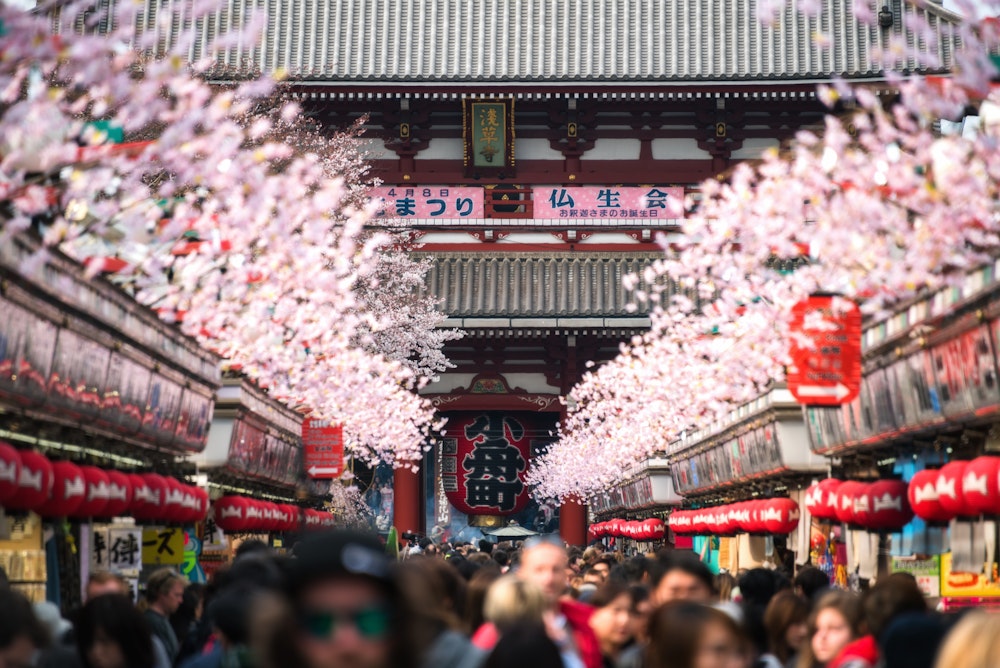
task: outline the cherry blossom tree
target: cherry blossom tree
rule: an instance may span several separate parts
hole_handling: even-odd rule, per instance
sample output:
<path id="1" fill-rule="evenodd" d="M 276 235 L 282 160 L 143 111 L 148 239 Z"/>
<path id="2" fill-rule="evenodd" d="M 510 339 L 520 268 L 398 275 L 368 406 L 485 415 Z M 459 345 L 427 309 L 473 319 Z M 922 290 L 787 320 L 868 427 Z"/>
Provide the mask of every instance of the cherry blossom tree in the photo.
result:
<path id="1" fill-rule="evenodd" d="M 269 114 L 251 114 L 260 101 L 274 95 L 276 82 L 265 77 L 247 77 L 225 86 L 210 85 L 206 78 L 216 60 L 188 63 L 188 35 L 165 47 L 153 31 L 137 32 L 142 3 L 52 2 L 31 13 L 0 5 L 0 199 L 5 209 L 0 221 L 0 244 L 16 235 L 37 234 L 45 246 L 20 268 L 27 274 L 35 273 L 54 252 L 111 249 L 86 258 L 93 275 L 113 269 L 139 302 L 149 305 L 286 402 L 311 408 L 313 416 L 342 421 L 350 453 L 368 463 L 416 461 L 435 426 L 432 409 L 413 391 L 426 381 L 405 364 L 357 346 L 359 332 L 378 330 L 380 318 L 366 308 L 355 287 L 377 268 L 379 251 L 390 237 L 367 231 L 373 206 L 361 204 L 344 178 L 331 178 L 331 161 L 349 157 L 299 150 L 274 136 L 275 128 L 299 118 L 298 106 L 286 102 Z M 247 27 L 223 35 L 213 46 L 216 53 L 255 32 L 253 18 Z M 214 2 L 183 3 L 189 20 L 197 20 L 216 8 Z M 106 144 L 106 128 L 122 128 L 124 144 Z M 156 19 L 165 23 L 177 18 L 164 11 Z"/>
<path id="2" fill-rule="evenodd" d="M 588 374 L 572 392 L 570 413 L 557 443 L 534 466 L 529 477 L 538 498 L 586 498 L 620 481 L 625 472 L 689 430 L 705 427 L 784 378 L 788 355 L 790 307 L 810 294 L 827 291 L 859 303 L 871 319 L 881 317 L 903 300 L 961 281 L 969 270 L 995 259 L 1000 249 L 1000 188 L 1000 90 L 990 81 L 998 74 L 988 55 L 1000 40 L 997 21 L 968 21 L 959 26 L 961 45 L 950 78 L 888 75 L 900 98 L 886 101 L 874 89 L 835 81 L 819 90 L 832 109 L 820 132 L 801 131 L 787 151 L 769 151 L 758 164 L 741 164 L 723 179 L 701 183 L 699 202 L 690 201 L 683 247 L 669 249 L 642 277 L 651 290 L 636 297 L 653 301 L 650 332 L 631 341 L 614 361 Z M 961 119 L 969 109 L 978 109 L 979 132 L 942 134 L 939 121 Z M 893 41 L 882 54 L 887 66 L 914 47 Z M 662 295 L 666 277 L 691 295 Z M 929 26 L 913 24 L 927 45 L 935 38 Z M 798 2 L 798 10 L 811 11 L 820 3 Z"/>

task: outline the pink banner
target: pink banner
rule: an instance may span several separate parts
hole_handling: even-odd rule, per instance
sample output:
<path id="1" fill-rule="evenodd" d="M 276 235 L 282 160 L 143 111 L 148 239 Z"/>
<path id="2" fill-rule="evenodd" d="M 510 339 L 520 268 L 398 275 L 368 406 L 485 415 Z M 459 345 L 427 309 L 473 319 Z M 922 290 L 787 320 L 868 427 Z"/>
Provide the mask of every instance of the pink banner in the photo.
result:
<path id="1" fill-rule="evenodd" d="M 535 219 L 581 218 L 602 218 L 636 220 L 654 219 L 659 220 L 679 219 L 684 217 L 684 192 L 682 187 L 561 187 L 557 188 L 535 188 L 533 194 L 533 210 Z"/>
<path id="2" fill-rule="evenodd" d="M 484 190 L 480 187 L 408 186 L 391 186 L 372 189 L 372 198 L 381 198 L 386 207 L 377 215 L 388 218 L 435 219 L 484 219 Z"/>

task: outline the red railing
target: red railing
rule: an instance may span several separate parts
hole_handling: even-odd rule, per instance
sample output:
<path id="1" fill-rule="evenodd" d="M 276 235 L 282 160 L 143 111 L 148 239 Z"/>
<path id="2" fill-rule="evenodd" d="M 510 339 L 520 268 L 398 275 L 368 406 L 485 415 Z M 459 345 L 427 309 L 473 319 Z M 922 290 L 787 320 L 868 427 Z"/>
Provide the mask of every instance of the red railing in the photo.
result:
<path id="1" fill-rule="evenodd" d="M 520 188 L 518 189 L 491 189 L 485 191 L 484 209 L 486 218 L 514 219 L 533 218 L 533 203 L 531 197 L 533 191 L 529 188 Z"/>

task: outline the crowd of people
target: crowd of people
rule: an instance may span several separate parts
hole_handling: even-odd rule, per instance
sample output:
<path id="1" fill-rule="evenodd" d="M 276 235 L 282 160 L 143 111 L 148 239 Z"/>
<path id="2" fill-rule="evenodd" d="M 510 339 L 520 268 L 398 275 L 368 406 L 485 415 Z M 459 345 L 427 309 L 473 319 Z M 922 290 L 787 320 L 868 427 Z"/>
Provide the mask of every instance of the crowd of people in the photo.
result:
<path id="1" fill-rule="evenodd" d="M 714 576 L 693 552 L 673 551 L 629 557 L 595 548 L 567 550 L 557 537 L 540 536 L 520 544 L 436 545 L 424 541 L 399 562 L 389 557 L 377 536 L 341 529 L 300 540 L 289 555 L 277 555 L 261 542 L 244 542 L 231 565 L 217 573 L 207 585 L 190 584 L 169 568 L 149 575 L 139 602 L 134 602 L 126 582 L 108 572 L 91 575 L 82 607 L 63 616 L 51 603 L 32 604 L 0 580 L 0 668 L 54 667 L 123 668 L 754 668 L 992 668 L 1000 665 L 1000 618 L 979 611 L 949 616 L 932 611 L 913 577 L 898 572 L 882 578 L 860 595 L 830 588 L 824 572 L 807 566 L 794 575 L 764 568 Z"/>

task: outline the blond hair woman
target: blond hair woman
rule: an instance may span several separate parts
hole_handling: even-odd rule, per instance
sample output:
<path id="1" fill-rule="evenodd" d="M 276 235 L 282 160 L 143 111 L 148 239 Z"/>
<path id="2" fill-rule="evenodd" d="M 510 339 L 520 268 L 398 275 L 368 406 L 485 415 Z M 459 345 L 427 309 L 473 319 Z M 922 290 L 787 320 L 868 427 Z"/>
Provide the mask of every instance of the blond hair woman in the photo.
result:
<path id="1" fill-rule="evenodd" d="M 1000 616 L 981 612 L 973 612 L 964 617 L 948 635 L 937 658 L 936 668 L 994 668 L 1000 665 Z"/>

